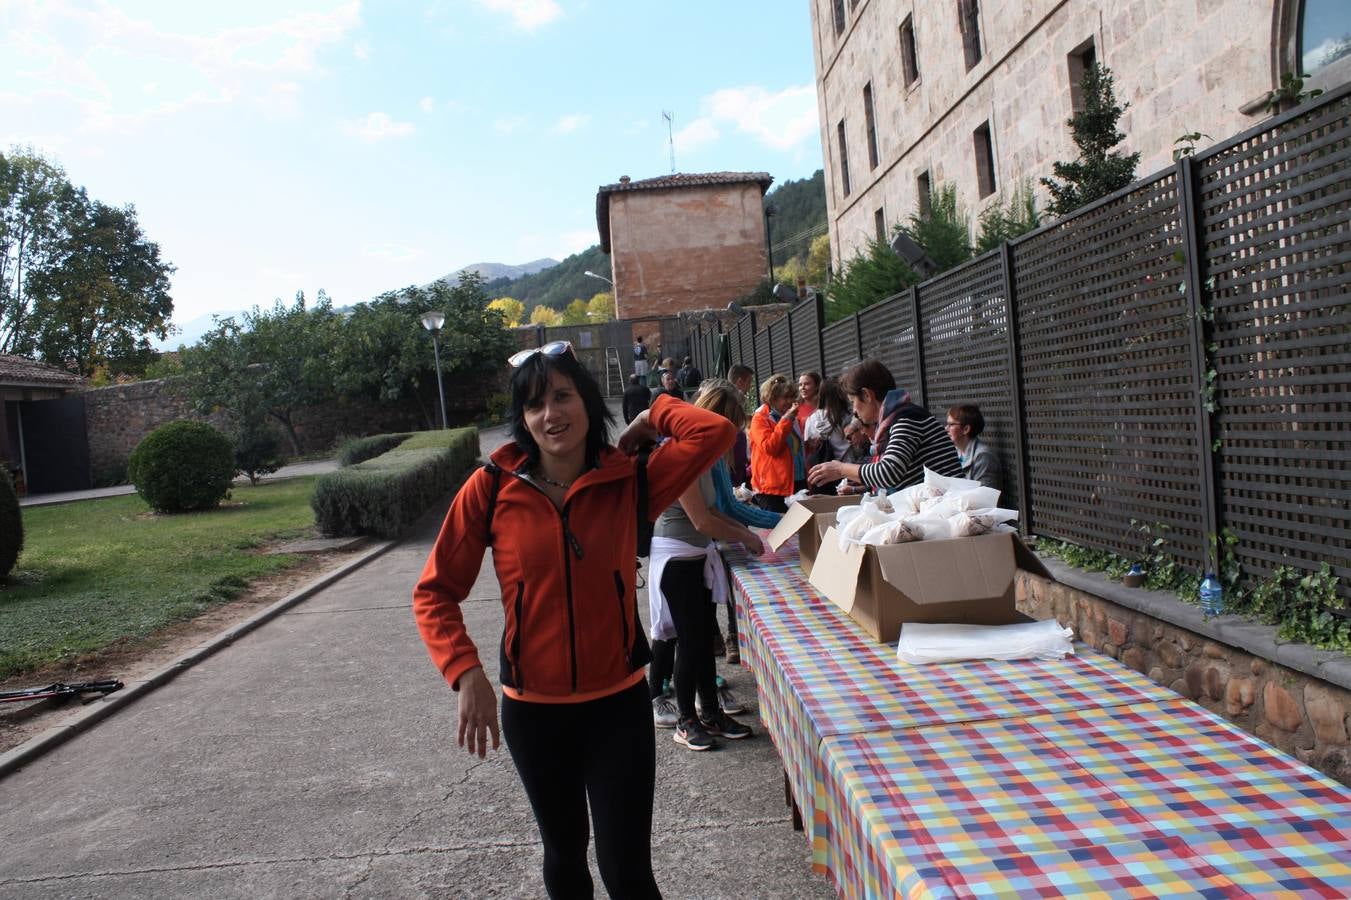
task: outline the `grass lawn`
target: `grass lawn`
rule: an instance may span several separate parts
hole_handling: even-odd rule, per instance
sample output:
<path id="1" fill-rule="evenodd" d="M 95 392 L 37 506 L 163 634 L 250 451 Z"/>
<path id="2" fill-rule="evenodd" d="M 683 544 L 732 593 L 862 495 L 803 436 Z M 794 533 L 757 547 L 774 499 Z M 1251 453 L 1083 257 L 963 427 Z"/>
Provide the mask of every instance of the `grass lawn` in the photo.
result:
<path id="1" fill-rule="evenodd" d="M 46 664 L 67 661 L 122 640 L 144 638 L 167 624 L 192 617 L 240 593 L 251 579 L 287 568 L 301 560 L 297 555 L 265 555 L 250 550 L 271 540 L 311 534 L 314 518 L 309 502 L 314 476 L 287 479 L 257 486 L 234 486 L 226 506 L 210 512 L 154 516 L 140 497 L 135 495 L 24 509 L 25 548 L 8 584 L 0 585 L 0 679 Z"/>

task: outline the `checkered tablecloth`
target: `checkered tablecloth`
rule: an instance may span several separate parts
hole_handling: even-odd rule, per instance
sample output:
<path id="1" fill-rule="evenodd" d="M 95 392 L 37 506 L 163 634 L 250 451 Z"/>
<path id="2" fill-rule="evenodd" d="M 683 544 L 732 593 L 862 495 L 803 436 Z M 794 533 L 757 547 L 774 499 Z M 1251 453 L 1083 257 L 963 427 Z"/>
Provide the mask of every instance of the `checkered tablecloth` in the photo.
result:
<path id="1" fill-rule="evenodd" d="M 1080 645 L 1076 656 L 1062 661 L 975 662 L 940 666 L 906 666 L 809 585 L 798 566 L 792 542 L 760 559 L 728 553 L 744 658 L 758 681 L 761 716 L 781 756 L 812 843 L 814 868 L 832 873 L 842 894 L 854 896 L 940 896 L 986 892 L 1021 895 L 1104 892 L 1123 896 L 1198 891 L 1223 896 L 1306 888 L 1316 897 L 1351 894 L 1340 858 L 1351 823 L 1350 792 L 1109 658 Z"/>
<path id="2" fill-rule="evenodd" d="M 812 842 L 814 865 L 825 867 L 825 822 L 819 817 L 818 802 L 823 790 L 818 747 L 827 736 L 916 728 L 929 725 L 1042 715 L 1072 710 L 1173 699 L 1177 695 L 1080 644 L 1074 657 L 1056 661 L 973 662 L 955 666 L 912 666 L 897 661 L 894 648 L 876 641 L 834 605 L 817 594 L 795 564 L 788 564 L 789 544 L 774 562 L 729 555 L 745 657 L 757 679 L 762 718 L 779 752 Z"/>
<path id="3" fill-rule="evenodd" d="M 828 786 L 821 820 L 827 824 L 828 867 L 842 895 L 859 897 L 1038 896 L 1095 893 L 1122 896 L 1204 893 L 1213 896 L 1351 896 L 1351 791 L 1259 741 L 1189 701 L 1176 701 L 1080 710 L 1065 714 L 826 738 L 820 749 Z"/>

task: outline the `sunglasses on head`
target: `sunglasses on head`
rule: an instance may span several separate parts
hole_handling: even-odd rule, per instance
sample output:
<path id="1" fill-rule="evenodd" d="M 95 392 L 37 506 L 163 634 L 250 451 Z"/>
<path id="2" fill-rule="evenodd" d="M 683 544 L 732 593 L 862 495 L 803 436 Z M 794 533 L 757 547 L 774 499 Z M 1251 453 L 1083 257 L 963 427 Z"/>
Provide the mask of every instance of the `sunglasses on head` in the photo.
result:
<path id="1" fill-rule="evenodd" d="M 509 357 L 507 361 L 513 369 L 521 366 L 538 354 L 551 358 L 556 358 L 566 353 L 575 357 L 572 344 L 568 341 L 554 341 L 537 348 L 532 348 L 520 351 Z"/>

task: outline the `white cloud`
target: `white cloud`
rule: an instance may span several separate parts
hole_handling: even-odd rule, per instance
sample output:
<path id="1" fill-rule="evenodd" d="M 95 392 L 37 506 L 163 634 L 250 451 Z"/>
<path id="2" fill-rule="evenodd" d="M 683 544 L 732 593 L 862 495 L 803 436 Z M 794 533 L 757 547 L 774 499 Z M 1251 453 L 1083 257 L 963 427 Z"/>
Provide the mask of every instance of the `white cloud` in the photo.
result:
<path id="1" fill-rule="evenodd" d="M 203 103 L 232 102 L 243 97 L 275 110 L 274 81 L 322 75 L 319 54 L 340 41 L 360 24 L 360 0 L 338 4 L 326 11 L 285 16 L 255 25 L 194 32 L 165 30 L 108 2 L 92 4 L 65 0 L 22 1 L 0 5 L 5 9 L 5 28 L 0 33 L 0 53 L 19 82 L 40 85 L 43 92 L 75 107 L 67 121 L 74 131 L 126 129 L 169 110 L 178 112 Z M 133 92 L 117 80 L 127 60 L 140 61 L 163 73 L 153 91 Z"/>
<path id="2" fill-rule="evenodd" d="M 569 231 L 563 233 L 559 238 L 562 249 L 562 258 L 585 250 L 599 242 L 599 235 L 595 227 Z M 599 274 L 605 274 L 604 270 Z"/>
<path id="3" fill-rule="evenodd" d="M 369 245 L 363 247 L 362 254 L 367 257 L 381 261 L 403 263 L 417 259 L 422 255 L 422 251 L 416 248 L 398 244 L 388 243 L 387 244 Z"/>
<path id="4" fill-rule="evenodd" d="M 425 96 L 419 102 L 419 106 L 424 113 L 432 113 L 435 109 L 435 102 L 434 98 L 430 96 Z"/>
<path id="5" fill-rule="evenodd" d="M 714 123 L 730 124 L 739 132 L 747 134 L 775 150 L 787 151 L 808 140 L 816 140 L 818 133 L 818 111 L 814 85 L 806 85 L 787 88 L 773 93 L 760 86 L 749 86 L 719 90 L 700 101 L 704 116 L 682 130 L 677 136 L 677 147 L 683 134 L 687 141 L 700 139 L 704 142 L 717 136 Z"/>
<path id="6" fill-rule="evenodd" d="M 364 41 L 358 41 L 353 46 L 353 57 L 359 61 L 367 61 L 370 57 L 370 51 L 369 44 Z"/>
<path id="7" fill-rule="evenodd" d="M 527 121 L 525 117 L 517 115 L 518 116 L 511 116 L 501 117 L 494 121 L 493 126 L 496 131 L 500 134 L 507 135 L 513 134 L 522 130 L 526 127 Z"/>
<path id="8" fill-rule="evenodd" d="M 673 138 L 677 152 L 681 153 L 695 150 L 716 140 L 720 137 L 720 133 L 711 118 L 699 118 L 674 133 Z"/>
<path id="9" fill-rule="evenodd" d="M 372 112 L 363 120 L 343 122 L 343 132 L 369 142 L 375 142 L 386 139 L 407 137 L 416 133 L 416 126 L 410 122 L 397 122 L 384 112 Z"/>
<path id="10" fill-rule="evenodd" d="M 645 130 L 650 126 L 650 122 L 645 119 L 641 119 L 635 121 L 622 131 L 627 135 L 635 135 Z"/>
<path id="11" fill-rule="evenodd" d="M 517 27 L 527 30 L 531 30 L 554 21 L 562 16 L 562 9 L 555 0 L 477 0 L 480 6 L 492 11 L 508 13 Z"/>
<path id="12" fill-rule="evenodd" d="M 574 132 L 589 122 L 589 116 L 584 114 L 570 114 L 562 117 L 558 120 L 553 129 L 555 133 L 564 134 Z"/>

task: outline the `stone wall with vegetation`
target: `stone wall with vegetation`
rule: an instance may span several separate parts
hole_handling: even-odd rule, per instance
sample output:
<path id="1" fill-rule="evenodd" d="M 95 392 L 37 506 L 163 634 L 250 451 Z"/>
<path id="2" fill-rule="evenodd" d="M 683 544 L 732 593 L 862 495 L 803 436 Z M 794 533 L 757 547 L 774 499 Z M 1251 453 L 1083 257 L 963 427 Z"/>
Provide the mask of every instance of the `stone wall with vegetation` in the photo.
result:
<path id="1" fill-rule="evenodd" d="M 84 391 L 90 470 L 95 484 L 116 483 L 125 473 L 126 462 L 136 445 L 159 425 L 178 419 L 204 420 L 223 431 L 227 426 L 222 416 L 199 416 L 172 379 L 157 379 Z M 366 401 L 336 402 L 302 409 L 294 416 L 303 454 L 321 453 L 331 449 L 338 438 L 389 432 L 424 430 L 428 421 L 416 401 L 378 404 Z M 478 393 L 447 389 L 447 403 L 452 424 L 472 419 L 482 407 L 484 400 Z M 285 452 L 290 452 L 281 429 Z M 434 406 L 426 411 L 435 416 Z"/>
<path id="2" fill-rule="evenodd" d="M 1079 639 L 1161 684 L 1221 715 L 1247 731 L 1351 787 L 1351 690 L 1330 682 L 1078 588 L 1020 571 L 1017 584 L 1018 609 L 1037 619 L 1053 618 L 1074 629 Z"/>

